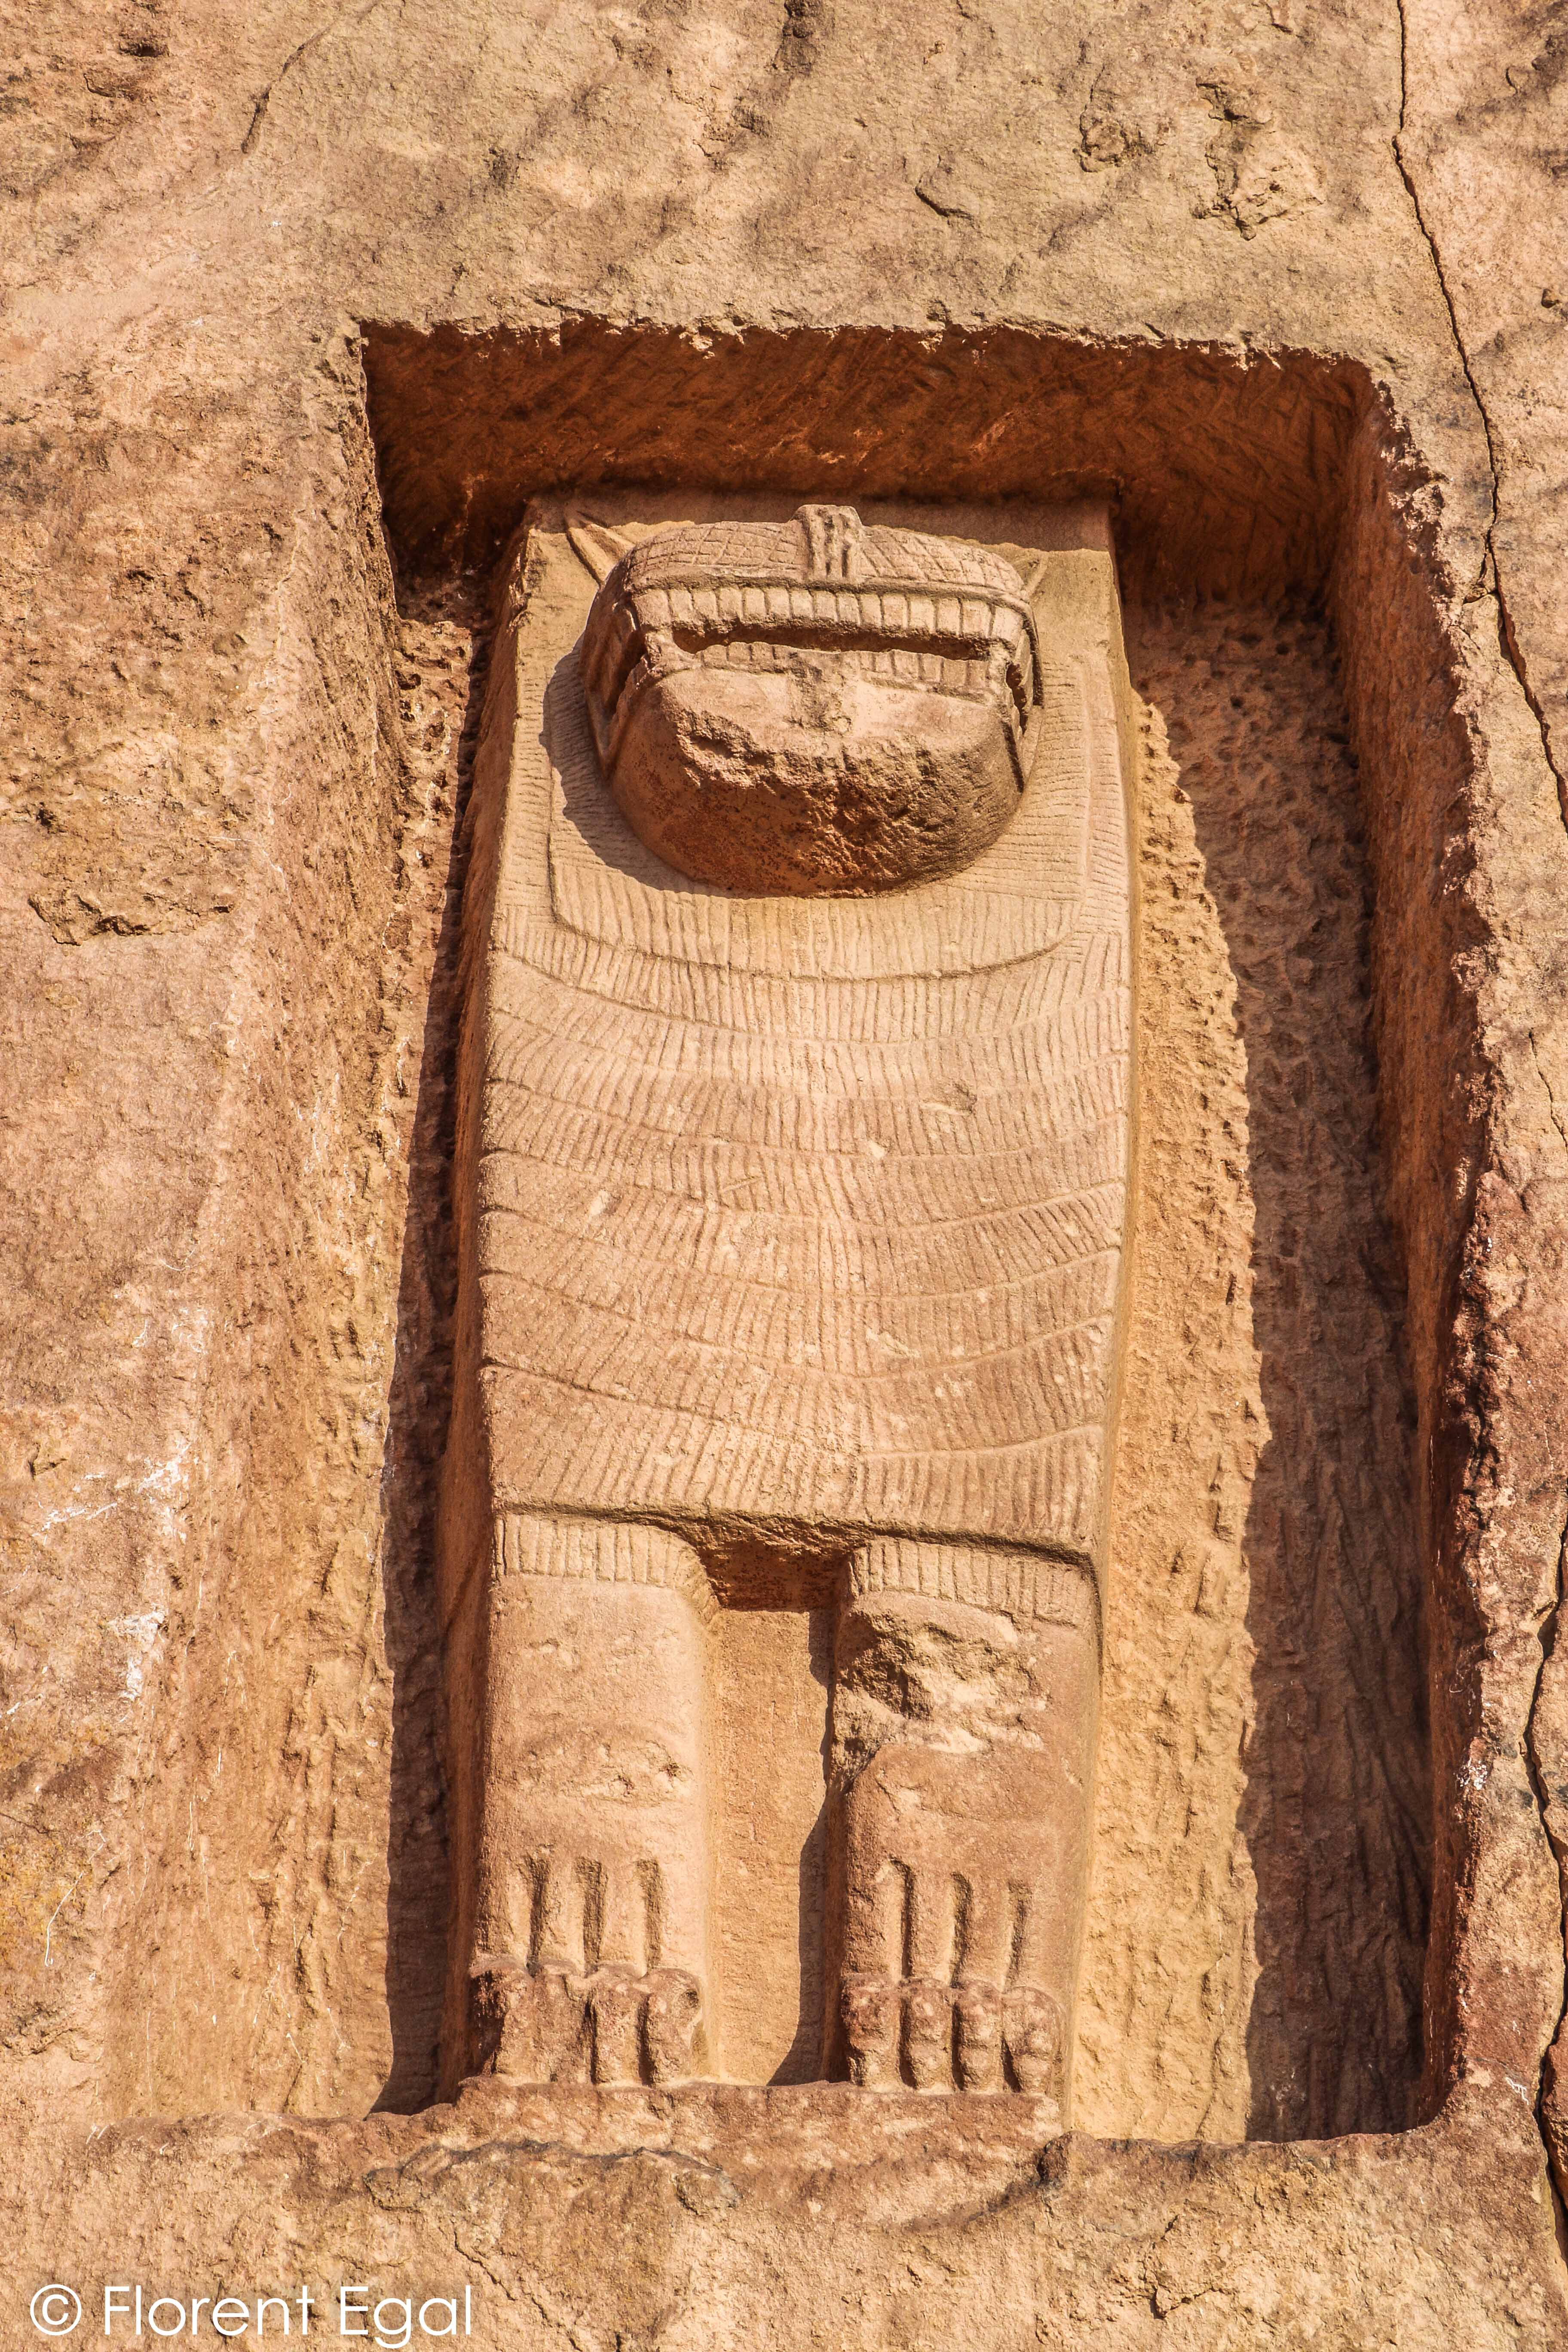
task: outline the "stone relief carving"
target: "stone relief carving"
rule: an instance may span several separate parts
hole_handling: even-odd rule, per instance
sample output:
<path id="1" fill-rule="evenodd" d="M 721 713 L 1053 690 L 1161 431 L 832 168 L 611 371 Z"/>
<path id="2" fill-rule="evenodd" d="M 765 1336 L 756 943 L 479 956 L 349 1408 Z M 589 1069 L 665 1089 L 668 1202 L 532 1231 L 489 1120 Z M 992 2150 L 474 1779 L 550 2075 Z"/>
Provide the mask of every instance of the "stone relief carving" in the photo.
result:
<path id="1" fill-rule="evenodd" d="M 617 803 L 642 841 L 685 876 L 752 893 L 855 894 L 900 887 L 954 869 L 992 844 L 1015 812 L 1026 777 L 1040 697 L 1034 618 L 1016 569 L 989 550 L 879 525 L 867 530 L 853 508 L 807 507 L 790 523 L 705 524 L 662 532 L 628 553 L 593 601 L 584 641 L 584 673 L 595 746 Z"/>
<path id="2" fill-rule="evenodd" d="M 649 496 L 530 509 L 499 636 L 478 780 L 459 1167 L 463 1307 L 442 1548 L 460 1943 L 447 2009 L 449 2071 L 485 2066 L 526 2082 L 666 2083 L 725 2073 L 727 1987 L 714 1936 L 717 1854 L 713 1648 L 729 1561 L 746 1560 L 770 1605 L 804 1607 L 802 1578 L 830 1615 L 818 2073 L 876 2088 L 1033 2092 L 1066 2106 L 1092 1782 L 1102 1576 L 1131 1142 L 1131 734 L 1109 533 L 1100 509 L 939 513 Z"/>

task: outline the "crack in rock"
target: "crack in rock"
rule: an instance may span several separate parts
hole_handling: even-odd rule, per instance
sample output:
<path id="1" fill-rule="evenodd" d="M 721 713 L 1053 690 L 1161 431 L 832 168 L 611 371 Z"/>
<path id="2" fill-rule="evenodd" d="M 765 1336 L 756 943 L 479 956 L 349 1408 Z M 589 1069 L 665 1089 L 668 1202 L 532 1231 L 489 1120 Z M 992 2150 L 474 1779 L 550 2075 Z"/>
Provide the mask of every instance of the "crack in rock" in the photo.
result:
<path id="1" fill-rule="evenodd" d="M 1428 224 L 1405 150 L 1407 107 L 1407 27 L 1404 0 L 1397 0 L 1400 28 L 1400 117 L 1393 142 L 1394 160 L 1431 261 L 1449 320 L 1455 349 L 1483 430 L 1490 484 L 1490 504 L 1482 563 L 1470 594 L 1472 598 L 1485 594 L 1489 583 L 1498 608 L 1500 649 L 1517 679 L 1536 723 L 1546 765 L 1555 782 L 1562 821 L 1568 829 L 1568 781 L 1554 757 L 1543 706 L 1531 682 L 1508 603 L 1496 552 L 1495 539 L 1500 509 L 1500 478 L 1493 426 L 1471 365 L 1436 235 Z"/>

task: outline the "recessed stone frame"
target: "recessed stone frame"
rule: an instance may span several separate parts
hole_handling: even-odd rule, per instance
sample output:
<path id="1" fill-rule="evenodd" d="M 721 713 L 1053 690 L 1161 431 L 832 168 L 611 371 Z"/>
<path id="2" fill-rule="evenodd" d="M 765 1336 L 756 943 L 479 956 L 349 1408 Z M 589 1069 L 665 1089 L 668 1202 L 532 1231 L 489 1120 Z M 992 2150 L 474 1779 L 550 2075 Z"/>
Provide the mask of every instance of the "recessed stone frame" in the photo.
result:
<path id="1" fill-rule="evenodd" d="M 582 325 L 558 340 L 366 328 L 367 396 L 390 541 L 407 577 L 493 562 L 531 491 L 628 482 L 858 498 L 1112 499 L 1121 591 L 1181 726 L 1181 658 L 1198 656 L 1207 700 L 1247 704 L 1244 719 L 1267 732 L 1271 690 L 1302 713 L 1301 631 L 1321 630 L 1325 740 L 1303 740 L 1300 756 L 1360 773 L 1352 806 L 1342 777 L 1323 777 L 1323 824 L 1347 838 L 1345 874 L 1317 877 L 1332 899 L 1364 876 L 1364 921 L 1324 935 L 1324 989 L 1301 988 L 1293 1007 L 1309 1064 L 1361 986 L 1370 990 L 1365 1068 L 1376 1077 L 1375 1136 L 1363 1181 L 1395 1244 L 1367 1292 L 1385 1308 L 1393 1383 L 1408 1412 L 1404 1492 L 1378 1541 L 1346 1554 L 1344 1574 L 1373 1573 L 1360 1631 L 1327 1677 L 1312 1639 L 1334 1645 L 1320 1612 L 1348 1605 L 1330 1576 L 1303 1619 L 1276 1592 L 1257 1622 L 1251 1768 L 1282 1776 L 1249 1819 L 1254 1867 L 1268 1878 L 1269 1833 L 1305 1843 L 1339 1804 L 1327 1756 L 1301 1744 L 1297 1817 L 1286 1822 L 1292 1686 L 1314 1710 L 1343 1706 L 1332 1678 L 1384 1647 L 1337 1770 L 1358 1744 L 1397 1822 L 1348 1913 L 1305 1900 L 1292 1920 L 1284 1881 L 1260 1905 L 1261 1979 L 1314 1968 L 1343 2015 L 1367 1997 L 1336 1971 L 1370 1961 L 1397 1976 L 1431 1920 L 1419 2037 L 1386 2030 L 1358 2085 L 1320 2095 L 1255 2084 L 1242 2128 L 1271 2137 L 1400 2126 L 1435 2112 L 1479 2042 L 1500 2054 L 1516 2005 L 1477 1946 L 1472 1909 L 1507 1837 L 1538 1833 L 1472 1786 L 1488 1631 L 1473 1598 L 1478 1523 L 1473 1370 L 1480 1356 L 1477 1178 L 1485 1161 L 1488 1080 L 1478 1055 L 1473 982 L 1483 941 L 1464 816 L 1476 753 L 1421 533 L 1424 490 L 1357 368 L 1300 353 L 1244 362 L 1218 351 L 1113 349 L 1009 334 L 919 340 L 873 333 L 699 338 Z M 1234 814 L 1213 740 L 1189 742 L 1210 778 L 1184 788 L 1199 865 L 1214 889 L 1247 897 L 1247 855 L 1227 872 L 1216 827 Z M 1261 980 L 1241 1010 L 1243 1059 L 1264 1082 L 1289 1086 L 1267 1041 L 1282 1013 Z M 1107 2063 L 1103 2127 L 1165 2136 L 1122 2070 Z M 1277 1989 L 1276 2056 L 1310 2067 L 1329 2059 Z M 1258 1255 L 1279 1245 L 1289 1189 L 1258 1211 Z M 1131 1861 L 1115 1904 L 1123 1930 L 1137 1907 Z M 1409 1562 L 1387 1559 L 1401 1509 L 1408 1513 Z M 1121 1605 L 1152 1569 L 1120 1563 Z M 1381 1871 L 1387 1909 L 1356 1908 Z M 1144 1075 L 1145 1160 L 1158 1108 Z M 1365 958 L 1359 979 L 1334 966 L 1347 946 Z M 1332 1383 L 1291 1424 L 1299 1444 Z M 1123 1700 L 1133 1734 L 1137 1675 L 1129 1669 Z M 1267 1654 L 1269 1638 L 1296 1644 L 1294 1662 Z M 1196 1591 L 1191 1616 L 1228 1605 Z M 1327 1838 L 1356 1843 L 1347 1813 Z"/>
<path id="2" fill-rule="evenodd" d="M 1544 1436 L 1528 1404 L 1530 1342 L 1490 1279 L 1526 1219 L 1494 1167 L 1489 1119 L 1497 1078 L 1479 1046 L 1479 1006 L 1496 964 L 1496 912 L 1476 880 L 1499 727 L 1491 680 L 1462 667 L 1451 614 L 1468 587 L 1440 575 L 1426 525 L 1431 492 L 1358 370 L 1311 356 L 1099 347 L 1026 336 L 900 338 L 872 332 L 705 340 L 583 324 L 557 340 L 365 328 L 370 435 L 354 461 L 376 468 L 393 563 L 408 602 L 445 578 L 487 573 L 530 493 L 607 480 L 792 490 L 805 497 L 1111 498 L 1123 597 L 1130 609 L 1163 614 L 1163 664 L 1198 620 L 1227 636 L 1201 656 L 1255 717 L 1240 666 L 1267 674 L 1273 646 L 1258 616 L 1288 614 L 1291 630 L 1330 627 L 1338 651 L 1370 892 L 1367 959 L 1380 1160 L 1373 1185 L 1396 1242 L 1396 1263 L 1378 1275 L 1413 1405 L 1408 1471 L 1419 1580 L 1390 1654 L 1431 1691 L 1430 1799 L 1421 1792 L 1429 1735 L 1409 1711 L 1397 1750 L 1431 1826 L 1429 1869 L 1417 1844 L 1405 1943 L 1419 1945 L 1430 1888 L 1423 2059 L 1381 2037 L 1382 2080 L 1339 2128 L 1385 2130 L 1440 2114 L 1527 2158 L 1541 2048 L 1562 2008 L 1554 1884 L 1537 1797 L 1552 1762 L 1510 1694 L 1533 1688 L 1561 1527 Z M 419 2105 L 434 2089 L 431 1958 L 412 1931 L 392 1935 L 387 1991 L 399 2057 L 389 2105 Z M 396 1737 L 405 1752 L 429 1737 L 434 1710 L 429 1629 L 401 1610 Z M 407 1837 L 394 1798 L 393 1903 L 399 1917 L 440 1921 L 429 1843 Z M 1110 2079 L 1100 2130 L 1164 2137 L 1134 2085 Z M 1239 2132 L 1325 2135 L 1307 2107 L 1245 2104 Z M 221 1605 L 235 1623 L 267 1622 L 278 1602 L 235 1577 Z M 311 1212 L 330 1179 L 303 1158 L 282 1171 L 291 1201 Z M 398 1377 L 439 1382 L 439 1345 L 414 1339 Z M 389 1472 L 412 1493 L 429 1474 L 429 1432 Z M 453 992 L 426 1039 L 433 1103 Z M 439 1192 L 441 1154 L 432 1149 L 417 1179 L 426 1213 Z M 270 1497 L 266 1444 L 251 1453 L 250 1492 Z M 1522 1899 L 1542 1933 L 1515 1933 Z M 1209 862 L 1191 815 L 1187 845 Z M 141 2027 L 125 2000 L 124 2036 Z"/>

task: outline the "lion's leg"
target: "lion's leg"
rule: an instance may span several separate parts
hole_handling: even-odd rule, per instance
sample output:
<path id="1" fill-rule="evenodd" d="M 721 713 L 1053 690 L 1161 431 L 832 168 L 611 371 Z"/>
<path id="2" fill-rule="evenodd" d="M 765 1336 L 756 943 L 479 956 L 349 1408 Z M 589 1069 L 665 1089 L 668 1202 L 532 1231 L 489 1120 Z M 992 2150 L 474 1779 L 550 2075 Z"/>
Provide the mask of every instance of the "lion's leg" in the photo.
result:
<path id="1" fill-rule="evenodd" d="M 707 1632 L 715 1604 L 697 1556 L 677 1538 L 651 1528 L 516 1514 L 502 1522 L 489 1593 L 472 1984 L 473 2020 L 481 2063 L 523 2082 L 668 2083 L 704 2071 L 710 1861 L 704 1728 Z"/>
<path id="2" fill-rule="evenodd" d="M 1075 1976 L 1085 1894 L 1098 1683 L 1098 1614 L 1089 1578 L 1026 1553 L 885 1538 L 857 1554 L 838 1638 L 834 1705 L 833 1767 L 839 1835 L 841 2063 L 859 2084 L 937 2090 L 1016 2088 L 1065 2097 Z"/>

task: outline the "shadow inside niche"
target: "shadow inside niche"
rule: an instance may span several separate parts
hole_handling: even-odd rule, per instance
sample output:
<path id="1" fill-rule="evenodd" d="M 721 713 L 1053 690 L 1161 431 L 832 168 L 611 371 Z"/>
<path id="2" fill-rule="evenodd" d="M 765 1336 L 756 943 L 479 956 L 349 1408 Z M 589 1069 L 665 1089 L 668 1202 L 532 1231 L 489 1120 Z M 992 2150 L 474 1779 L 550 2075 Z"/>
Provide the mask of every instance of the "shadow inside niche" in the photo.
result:
<path id="1" fill-rule="evenodd" d="M 824 1789 L 823 1801 L 800 1850 L 797 1950 L 800 1992 L 796 2027 L 789 2050 L 770 2079 L 773 2084 L 801 2084 L 821 2080 L 824 2070 L 826 2000 L 827 1802 L 826 1792 L 831 1769 L 831 1693 L 837 1611 L 820 1606 L 808 1613 L 808 1647 L 812 1676 L 825 1695 L 823 1731 L 818 1749 Z"/>
<path id="2" fill-rule="evenodd" d="M 1338 663 L 1316 610 L 1202 604 L 1135 632 L 1138 689 L 1163 711 L 1227 953 L 1246 1074 L 1245 1183 L 1252 1202 L 1250 1330 L 1262 1409 L 1255 1443 L 1231 1465 L 1253 1660 L 1240 1827 L 1256 1882 L 1256 1975 L 1247 2031 L 1250 2137 L 1282 2140 L 1403 2128 L 1416 2120 L 1430 1873 L 1430 1765 L 1414 1455 L 1414 1408 L 1404 1356 L 1404 1286 L 1383 1204 L 1368 975 L 1369 884 Z"/>
<path id="3" fill-rule="evenodd" d="M 833 1973 L 827 1937 L 828 1807 L 835 1639 L 848 1562 L 830 1544 L 814 1551 L 743 1536 L 704 1549 L 704 1564 L 721 1604 L 710 1679 L 717 1763 L 715 1907 L 726 2046 L 743 2080 L 783 2086 L 823 2078 L 826 1987 Z M 794 1966 L 784 1958 L 793 1940 Z"/>
<path id="4" fill-rule="evenodd" d="M 408 1188 L 382 1490 L 385 1651 L 393 1681 L 385 1986 L 393 2061 L 373 2111 L 415 2112 L 436 2097 L 446 1969 L 449 1896 L 443 1777 L 439 1759 L 441 1656 L 434 1574 L 439 1475 L 450 1414 L 457 1260 L 453 1210 L 457 1063 L 462 1006 L 459 960 L 472 772 L 486 686 L 489 619 L 483 590 L 462 578 L 400 594 L 400 614 L 411 636 L 435 624 L 449 662 L 466 638 L 470 647 L 458 741 L 436 946 L 425 1017 L 408 1159 Z"/>

